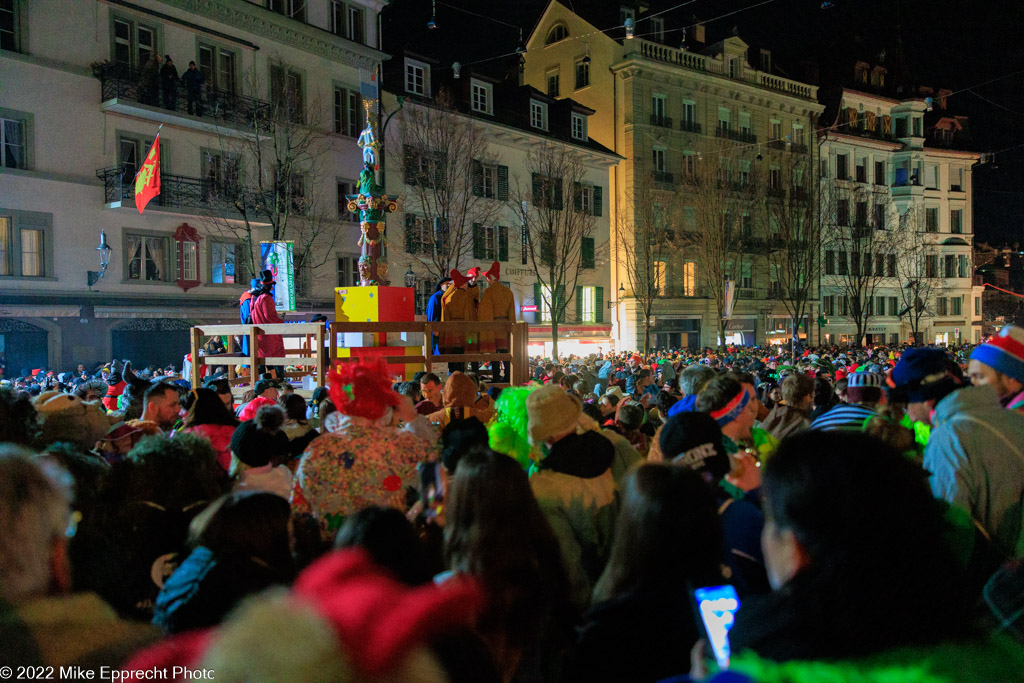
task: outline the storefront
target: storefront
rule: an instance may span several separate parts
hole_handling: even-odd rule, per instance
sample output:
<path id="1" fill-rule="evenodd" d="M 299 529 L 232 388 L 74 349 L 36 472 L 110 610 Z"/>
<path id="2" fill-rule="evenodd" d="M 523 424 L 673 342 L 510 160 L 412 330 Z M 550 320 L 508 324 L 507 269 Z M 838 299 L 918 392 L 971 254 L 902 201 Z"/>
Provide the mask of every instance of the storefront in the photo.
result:
<path id="1" fill-rule="evenodd" d="M 792 319 L 788 317 L 773 316 L 769 318 L 769 327 L 766 331 L 766 343 L 769 345 L 781 345 L 790 344 L 792 337 Z M 808 343 L 807 326 L 806 322 L 798 329 L 798 338 L 803 343 Z M 811 341 L 817 343 L 816 338 Z"/>
<path id="2" fill-rule="evenodd" d="M 654 348 L 699 350 L 701 322 L 699 315 L 691 315 L 670 314 L 655 316 L 652 325 L 651 341 Z"/>
<path id="3" fill-rule="evenodd" d="M 592 354 L 603 355 L 614 350 L 611 325 L 576 325 L 560 325 L 558 329 L 558 354 L 563 357 L 571 355 L 585 357 Z M 531 357 L 551 358 L 553 350 L 552 329 L 550 325 L 529 325 L 529 343 L 528 352 Z"/>
<path id="4" fill-rule="evenodd" d="M 736 346 L 753 346 L 756 342 L 756 334 L 758 321 L 757 317 L 735 317 L 726 321 L 725 330 L 725 344 Z"/>

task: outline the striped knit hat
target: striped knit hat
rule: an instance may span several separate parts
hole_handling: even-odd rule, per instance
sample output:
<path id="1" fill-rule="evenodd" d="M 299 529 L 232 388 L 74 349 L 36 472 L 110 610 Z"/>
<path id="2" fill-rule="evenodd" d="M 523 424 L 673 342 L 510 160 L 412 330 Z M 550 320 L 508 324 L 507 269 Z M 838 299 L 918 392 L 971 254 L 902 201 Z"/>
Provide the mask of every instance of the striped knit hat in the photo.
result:
<path id="1" fill-rule="evenodd" d="M 991 341 L 976 348 L 972 353 L 970 358 L 990 367 L 1001 373 L 1024 383 L 1024 329 L 1014 326 L 1005 326 Z"/>

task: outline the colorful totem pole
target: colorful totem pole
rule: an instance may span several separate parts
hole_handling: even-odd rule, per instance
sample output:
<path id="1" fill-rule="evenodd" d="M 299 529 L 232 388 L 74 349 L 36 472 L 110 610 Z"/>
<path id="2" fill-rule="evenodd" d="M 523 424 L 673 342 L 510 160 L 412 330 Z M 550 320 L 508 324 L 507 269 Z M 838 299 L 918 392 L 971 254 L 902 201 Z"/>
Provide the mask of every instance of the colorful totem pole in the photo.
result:
<path id="1" fill-rule="evenodd" d="M 349 201 L 347 207 L 350 212 L 359 211 L 361 235 L 358 243 L 362 249 L 358 264 L 361 286 L 388 286 L 388 265 L 381 258 L 383 246 L 386 242 L 385 214 L 397 210 L 397 197 L 383 195 L 383 188 L 376 182 L 376 172 L 379 168 L 380 143 L 376 131 L 376 117 L 371 101 L 364 100 L 367 124 L 356 142 L 363 151 L 363 167 L 359 176 L 358 195 L 345 195 Z"/>

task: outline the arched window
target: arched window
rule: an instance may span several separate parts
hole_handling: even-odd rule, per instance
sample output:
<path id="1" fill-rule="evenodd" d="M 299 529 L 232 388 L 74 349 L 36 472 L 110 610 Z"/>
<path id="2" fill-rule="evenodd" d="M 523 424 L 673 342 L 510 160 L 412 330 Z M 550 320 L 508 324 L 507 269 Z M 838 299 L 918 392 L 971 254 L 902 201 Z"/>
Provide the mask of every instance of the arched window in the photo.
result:
<path id="1" fill-rule="evenodd" d="M 569 37 L 569 33 L 567 28 L 564 24 L 560 23 L 552 27 L 547 34 L 545 45 L 549 45 L 565 39 Z"/>

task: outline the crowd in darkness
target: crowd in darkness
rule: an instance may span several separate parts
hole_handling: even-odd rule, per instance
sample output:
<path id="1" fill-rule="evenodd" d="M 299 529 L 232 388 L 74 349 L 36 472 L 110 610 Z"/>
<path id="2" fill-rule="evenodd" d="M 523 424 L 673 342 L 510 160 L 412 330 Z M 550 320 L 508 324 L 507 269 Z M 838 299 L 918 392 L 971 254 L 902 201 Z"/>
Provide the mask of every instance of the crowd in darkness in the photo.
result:
<path id="1" fill-rule="evenodd" d="M 267 374 L 243 397 L 217 373 L 195 387 L 169 369 L 134 370 L 124 361 L 69 373 L 31 372 L 0 382 L 0 663 L 11 665 L 207 669 L 217 680 L 558 682 L 593 681 L 1020 681 L 1024 659 L 1024 331 L 1009 326 L 989 342 L 973 348 L 743 349 L 625 353 L 533 361 L 527 386 L 489 385 L 474 372 L 424 373 L 396 383 L 381 363 L 340 363 L 311 395 Z M 694 596 L 699 588 L 730 585 L 740 600 L 730 632 L 728 672 L 713 654 Z"/>

